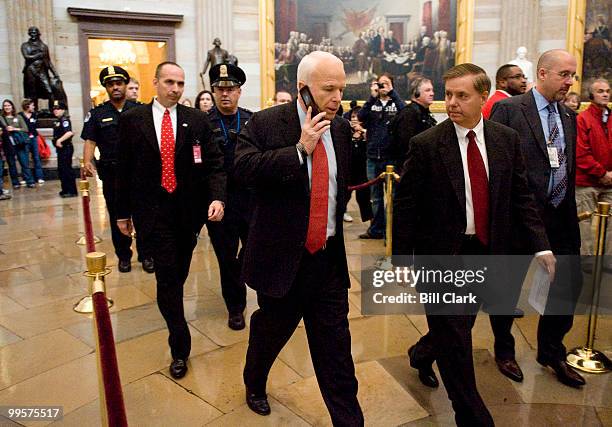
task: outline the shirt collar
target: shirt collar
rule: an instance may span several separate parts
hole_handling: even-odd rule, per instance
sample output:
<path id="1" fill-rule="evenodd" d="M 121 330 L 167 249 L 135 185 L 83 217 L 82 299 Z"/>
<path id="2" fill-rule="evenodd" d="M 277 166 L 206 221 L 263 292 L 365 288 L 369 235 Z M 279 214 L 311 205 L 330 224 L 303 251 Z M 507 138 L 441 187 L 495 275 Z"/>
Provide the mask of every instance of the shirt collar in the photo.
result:
<path id="1" fill-rule="evenodd" d="M 549 101 L 534 87 L 532 91 L 536 104 L 538 111 L 540 111 L 547 108 L 547 106 L 552 103 Z M 553 101 L 554 110 L 558 113 L 557 103 Z"/>
<path id="2" fill-rule="evenodd" d="M 509 97 L 513 96 L 511 95 L 506 91 L 501 89 L 496 89 L 497 92 L 501 92 L 502 93 L 508 97 Z"/>
<path id="3" fill-rule="evenodd" d="M 163 113 L 165 112 L 166 108 L 168 109 L 170 113 L 173 113 L 175 109 L 176 111 L 177 105 L 178 104 L 175 104 L 172 106 L 168 108 L 163 106 L 163 105 L 158 102 L 157 98 L 154 98 L 153 104 L 153 108 L 154 108 L 160 112 Z"/>
<path id="4" fill-rule="evenodd" d="M 469 131 L 473 130 L 477 136 L 482 134 L 484 124 L 482 114 L 480 119 L 476 126 L 472 129 L 465 128 L 453 122 L 454 126 L 460 142 L 465 140 Z M 482 142 L 479 137 L 476 142 Z"/>

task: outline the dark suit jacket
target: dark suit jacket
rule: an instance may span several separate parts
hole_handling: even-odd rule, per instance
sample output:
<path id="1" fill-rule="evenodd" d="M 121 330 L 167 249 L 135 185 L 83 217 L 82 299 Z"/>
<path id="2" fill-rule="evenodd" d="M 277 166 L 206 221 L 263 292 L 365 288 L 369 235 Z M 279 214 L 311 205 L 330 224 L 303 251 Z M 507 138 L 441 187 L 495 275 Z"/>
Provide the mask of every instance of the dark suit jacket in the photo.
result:
<path id="1" fill-rule="evenodd" d="M 453 122 L 448 119 L 440 124 L 412 138 L 409 144 L 409 150 L 404 173 L 396 191 L 394 205 L 393 254 L 400 255 L 423 254 L 427 255 L 459 253 L 466 227 L 465 186 L 464 174 L 459 145 Z M 531 254 L 550 248 L 542 222 L 538 216 L 533 196 L 527 186 L 526 171 L 521 157 L 517 133 L 508 127 L 484 120 L 484 134 L 489 168 L 490 254 L 511 254 L 511 233 L 517 228 L 529 238 Z"/>
<path id="2" fill-rule="evenodd" d="M 527 175 L 530 189 L 534 193 L 537 204 L 538 211 L 548 230 L 553 229 L 558 230 L 559 226 L 563 227 L 564 232 L 555 231 L 554 236 L 549 236 L 552 244 L 554 240 L 560 244 L 553 244 L 553 249 L 556 253 L 562 248 L 561 253 L 573 253 L 577 254 L 580 247 L 580 236 L 575 199 L 576 119 L 575 113 L 567 108 L 561 103 L 557 103 L 561 119 L 565 138 L 568 170 L 568 185 L 565 201 L 562 209 L 552 211 L 547 195 L 551 170 L 547 152 L 544 133 L 533 94 L 531 90 L 527 93 L 502 100 L 494 104 L 490 119 L 510 127 L 519 133 L 521 150 L 527 169 Z M 519 247 L 524 247 L 527 242 L 518 242 Z"/>
<path id="3" fill-rule="evenodd" d="M 295 279 L 304 250 L 309 219 L 310 197 L 308 174 L 306 162 L 301 166 L 295 146 L 301 136 L 301 128 L 295 100 L 294 102 L 266 109 L 254 114 L 244 128 L 239 137 L 235 155 L 235 173 L 238 180 L 245 184 L 254 187 L 254 208 L 249 229 L 249 236 L 244 252 L 242 271 L 243 280 L 251 287 L 271 297 L 281 297 L 287 294 Z M 337 163 L 337 186 L 336 234 L 337 240 L 333 254 L 346 288 L 350 286 L 343 237 L 342 219 L 348 195 L 348 186 L 350 170 L 350 152 L 351 130 L 347 121 L 336 115 L 331 124 L 331 132 Z"/>
<path id="4" fill-rule="evenodd" d="M 176 219 L 184 229 L 198 233 L 206 221 L 208 205 L 214 200 L 225 201 L 226 176 L 223 167 L 223 155 L 217 145 L 213 142 L 209 121 L 206 114 L 195 109 L 186 107 L 179 104 L 177 108 L 177 117 L 175 155 L 175 173 L 177 181 L 176 195 L 178 204 Z M 150 233 L 154 225 L 162 192 L 161 181 L 161 156 L 155 130 L 151 103 L 130 109 L 121 116 L 116 210 L 118 219 L 133 217 L 138 233 L 144 237 Z M 193 159 L 193 145 L 200 143 L 202 163 L 196 164 Z"/>

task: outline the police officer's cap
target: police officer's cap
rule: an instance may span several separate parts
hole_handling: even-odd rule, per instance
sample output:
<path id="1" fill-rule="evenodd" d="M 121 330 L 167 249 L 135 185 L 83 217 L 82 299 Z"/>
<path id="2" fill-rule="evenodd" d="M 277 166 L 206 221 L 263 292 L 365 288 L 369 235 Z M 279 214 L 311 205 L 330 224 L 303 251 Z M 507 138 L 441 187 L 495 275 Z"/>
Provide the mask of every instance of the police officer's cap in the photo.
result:
<path id="1" fill-rule="evenodd" d="M 234 65 L 233 64 L 222 64 L 218 64 L 212 67 L 209 72 L 209 77 L 212 87 L 227 87 L 242 86 L 246 80 L 246 75 L 242 69 Z"/>
<path id="2" fill-rule="evenodd" d="M 99 76 L 99 80 L 103 87 L 107 83 L 111 81 L 118 80 L 123 80 L 128 84 L 130 77 L 126 70 L 118 66 L 111 66 L 113 65 L 105 67 L 100 73 Z"/>
<path id="3" fill-rule="evenodd" d="M 53 104 L 52 110 L 60 109 L 62 110 L 66 110 L 67 108 L 66 104 L 63 101 L 55 100 Z"/>

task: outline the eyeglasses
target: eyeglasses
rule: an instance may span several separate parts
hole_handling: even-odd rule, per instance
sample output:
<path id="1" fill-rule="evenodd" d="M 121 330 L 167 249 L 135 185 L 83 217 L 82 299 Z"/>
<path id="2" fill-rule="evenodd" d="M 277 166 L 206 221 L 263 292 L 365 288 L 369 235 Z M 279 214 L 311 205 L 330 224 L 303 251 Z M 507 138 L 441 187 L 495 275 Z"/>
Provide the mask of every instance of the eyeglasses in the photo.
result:
<path id="1" fill-rule="evenodd" d="M 550 71 L 554 73 L 560 77 L 564 80 L 566 80 L 569 78 L 571 78 L 571 80 L 578 80 L 578 75 L 577 77 L 576 73 L 571 73 L 568 71 L 559 72 L 555 71 L 549 69 L 548 71 Z"/>

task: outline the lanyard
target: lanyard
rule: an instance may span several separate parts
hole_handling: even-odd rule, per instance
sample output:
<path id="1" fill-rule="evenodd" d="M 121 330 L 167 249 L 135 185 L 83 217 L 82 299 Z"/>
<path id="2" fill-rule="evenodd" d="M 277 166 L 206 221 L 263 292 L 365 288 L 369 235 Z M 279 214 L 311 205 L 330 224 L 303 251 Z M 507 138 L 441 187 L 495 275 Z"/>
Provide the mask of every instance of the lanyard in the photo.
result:
<path id="1" fill-rule="evenodd" d="M 222 118 L 220 114 L 220 122 L 225 138 L 226 144 L 228 141 L 228 136 L 226 128 L 224 124 L 223 118 Z M 239 135 L 240 131 L 240 110 L 238 110 L 237 113 L 237 120 L 236 131 Z"/>

